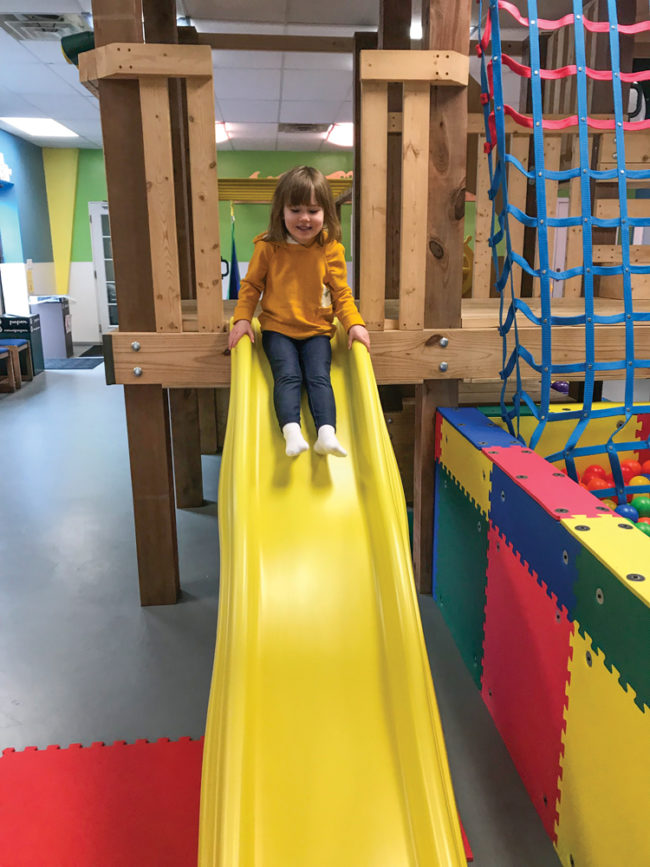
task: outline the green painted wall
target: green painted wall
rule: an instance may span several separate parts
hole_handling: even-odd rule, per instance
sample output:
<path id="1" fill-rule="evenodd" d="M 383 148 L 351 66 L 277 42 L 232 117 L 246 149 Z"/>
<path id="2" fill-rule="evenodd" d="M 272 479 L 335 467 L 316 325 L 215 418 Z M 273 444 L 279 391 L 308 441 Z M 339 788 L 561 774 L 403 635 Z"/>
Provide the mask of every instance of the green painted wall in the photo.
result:
<path id="1" fill-rule="evenodd" d="M 102 150 L 82 149 L 79 154 L 77 188 L 74 215 L 71 262 L 85 262 L 92 261 L 88 205 L 89 201 L 107 201 L 107 191 L 103 152 Z"/>

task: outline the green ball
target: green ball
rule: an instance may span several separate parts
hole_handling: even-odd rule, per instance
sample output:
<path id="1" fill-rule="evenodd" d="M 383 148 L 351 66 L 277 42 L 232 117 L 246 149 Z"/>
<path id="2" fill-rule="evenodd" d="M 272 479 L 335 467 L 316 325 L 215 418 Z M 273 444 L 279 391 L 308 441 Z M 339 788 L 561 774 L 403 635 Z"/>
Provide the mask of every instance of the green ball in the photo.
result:
<path id="1" fill-rule="evenodd" d="M 644 523 L 637 523 L 635 526 L 646 535 L 650 537 L 650 524 Z"/>
<path id="2" fill-rule="evenodd" d="M 640 495 L 633 498 L 631 504 L 638 512 L 640 517 L 650 517 L 650 497 L 646 494 Z"/>

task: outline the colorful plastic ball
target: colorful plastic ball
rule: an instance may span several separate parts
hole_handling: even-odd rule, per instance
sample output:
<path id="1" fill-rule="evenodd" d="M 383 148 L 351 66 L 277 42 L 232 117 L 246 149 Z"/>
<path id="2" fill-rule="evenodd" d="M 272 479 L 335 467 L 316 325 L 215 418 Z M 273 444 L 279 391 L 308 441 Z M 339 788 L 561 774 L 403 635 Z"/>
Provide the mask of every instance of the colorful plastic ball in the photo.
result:
<path id="1" fill-rule="evenodd" d="M 606 506 L 612 510 L 616 510 L 616 505 L 615 501 L 609 498 L 608 498 L 601 500 L 601 504 L 605 506 Z"/>
<path id="2" fill-rule="evenodd" d="M 621 468 L 627 468 L 633 471 L 633 475 L 637 475 L 641 474 L 642 470 L 642 466 L 637 460 L 629 459 L 621 462 Z"/>
<path id="3" fill-rule="evenodd" d="M 623 478 L 625 484 L 629 484 L 630 480 L 635 476 L 633 469 L 626 467 L 621 466 L 621 470 Z"/>
<path id="4" fill-rule="evenodd" d="M 634 475 L 627 484 L 631 486 L 639 486 L 643 485 L 646 486 L 649 484 L 648 480 L 645 476 L 641 475 Z"/>
<path id="5" fill-rule="evenodd" d="M 584 471 L 581 477 L 581 481 L 588 483 L 590 479 L 596 477 L 605 479 L 606 471 L 604 467 L 599 465 L 594 464 L 587 467 Z"/>
<path id="6" fill-rule="evenodd" d="M 637 522 L 636 527 L 640 530 L 646 535 L 650 537 L 650 524 L 646 523 L 638 523 Z"/>
<path id="7" fill-rule="evenodd" d="M 641 517 L 650 517 L 650 497 L 646 494 L 640 494 L 633 497 L 631 504 L 637 511 Z"/>
<path id="8" fill-rule="evenodd" d="M 650 474 L 650 460 L 646 460 L 641 466 L 641 473 L 644 474 Z"/>
<path id="9" fill-rule="evenodd" d="M 650 524 L 650 517 L 640 517 L 637 523 L 638 524 Z"/>
<path id="10" fill-rule="evenodd" d="M 632 521 L 636 523 L 638 521 L 639 515 L 636 509 L 629 504 L 623 504 L 616 507 L 615 512 L 622 517 Z"/>
<path id="11" fill-rule="evenodd" d="M 598 477 L 593 477 L 588 480 L 587 485 L 587 489 L 591 491 L 602 490 L 606 489 L 610 487 L 606 481 L 602 478 Z"/>

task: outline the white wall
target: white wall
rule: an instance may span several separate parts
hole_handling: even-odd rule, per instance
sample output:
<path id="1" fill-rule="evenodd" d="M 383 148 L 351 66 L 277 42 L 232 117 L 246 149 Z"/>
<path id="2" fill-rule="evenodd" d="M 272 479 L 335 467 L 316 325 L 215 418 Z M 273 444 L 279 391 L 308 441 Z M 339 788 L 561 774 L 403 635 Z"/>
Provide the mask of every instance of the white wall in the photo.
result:
<path id="1" fill-rule="evenodd" d="M 100 343 L 100 338 L 93 262 L 72 262 L 70 266 L 69 293 L 72 334 L 73 343 Z"/>

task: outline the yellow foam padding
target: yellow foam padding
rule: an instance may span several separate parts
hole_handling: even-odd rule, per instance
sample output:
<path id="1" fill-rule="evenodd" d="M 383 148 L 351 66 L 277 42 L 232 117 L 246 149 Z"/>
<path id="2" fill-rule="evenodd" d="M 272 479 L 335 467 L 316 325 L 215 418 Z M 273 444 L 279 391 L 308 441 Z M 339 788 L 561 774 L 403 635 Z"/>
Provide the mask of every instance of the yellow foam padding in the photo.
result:
<path id="1" fill-rule="evenodd" d="M 337 405 L 337 436 L 349 452 L 348 458 L 321 457 L 311 450 L 294 459 L 287 458 L 272 404 L 272 378 L 257 324 L 255 346 L 245 337 L 234 350 L 230 407 L 220 475 L 219 512 L 221 563 L 217 642 L 206 729 L 201 797 L 199 856 L 200 867 L 332 867 L 336 865 L 420 865 L 464 867 L 466 862 L 413 581 L 405 500 L 368 353 L 358 342 L 348 351 L 347 338 L 340 325 L 334 343 L 332 379 Z M 303 431 L 312 446 L 316 433 L 303 403 Z"/>
<path id="2" fill-rule="evenodd" d="M 592 867 L 621 867 L 650 864 L 650 834 L 648 830 L 650 763 L 650 715 L 641 711 L 634 702 L 634 691 L 620 687 L 616 668 L 610 673 L 605 666 L 603 654 L 592 650 L 590 636 L 580 637 L 577 624 L 571 638 L 572 658 L 569 666 L 568 705 L 565 711 L 564 755 L 561 761 L 560 797 L 558 802 L 557 851 L 563 865 L 588 865 Z M 591 665 L 586 660 L 590 653 Z"/>
<path id="3" fill-rule="evenodd" d="M 571 432 L 576 426 L 580 419 L 568 419 L 564 422 L 556 421 L 548 422 L 534 451 L 543 456 L 556 453 L 565 447 Z M 605 444 L 614 430 L 621 417 L 613 416 L 612 417 L 590 420 L 578 443 L 578 448 Z M 639 425 L 636 415 L 632 417 L 626 426 L 617 433 L 614 442 L 631 441 L 636 439 Z M 604 454 L 576 458 L 577 472 L 582 473 L 587 466 L 598 462 L 608 467 L 608 458 Z M 538 423 L 534 416 L 522 416 L 520 420 L 520 433 L 528 443 Z M 559 403 L 550 405 L 549 415 L 559 416 L 567 411 L 577 411 L 580 407 L 579 403 Z M 623 407 L 623 404 L 599 402 L 593 404 L 593 409 Z M 619 452 L 620 460 L 633 459 L 638 457 L 638 451 Z M 505 429 L 507 425 L 500 419 L 497 417 L 490 419 Z M 565 462 L 554 462 L 559 465 Z"/>
<path id="4" fill-rule="evenodd" d="M 568 531 L 615 575 L 628 590 L 642 600 L 646 606 L 650 607 L 650 580 L 642 581 L 630 581 L 625 578 L 629 574 L 639 574 L 648 576 L 650 567 L 650 538 L 637 529 L 623 529 L 620 524 L 632 524 L 618 515 L 611 513 L 596 517 L 571 517 L 561 521 Z M 590 531 L 577 530 L 576 526 L 590 526 Z"/>
<path id="5" fill-rule="evenodd" d="M 489 514 L 490 502 L 492 461 L 459 432 L 451 423 L 443 419 L 441 427 L 440 461 L 475 503 L 485 516 Z"/>
<path id="6" fill-rule="evenodd" d="M 43 148 L 43 159 L 56 281 L 57 294 L 67 294 L 69 289 L 69 278 L 71 258 L 73 229 L 77 182 L 79 150 L 70 148 L 65 149 Z"/>

